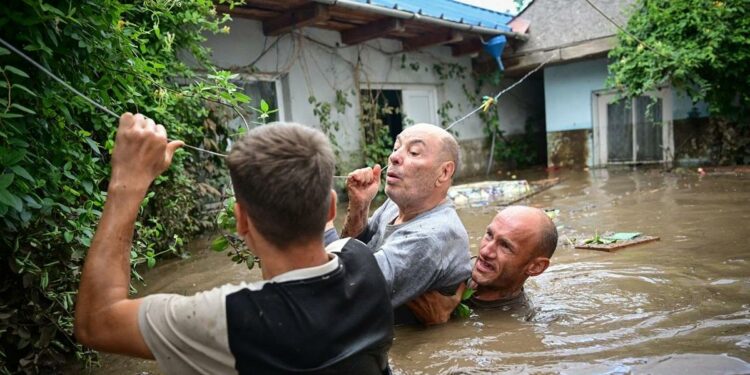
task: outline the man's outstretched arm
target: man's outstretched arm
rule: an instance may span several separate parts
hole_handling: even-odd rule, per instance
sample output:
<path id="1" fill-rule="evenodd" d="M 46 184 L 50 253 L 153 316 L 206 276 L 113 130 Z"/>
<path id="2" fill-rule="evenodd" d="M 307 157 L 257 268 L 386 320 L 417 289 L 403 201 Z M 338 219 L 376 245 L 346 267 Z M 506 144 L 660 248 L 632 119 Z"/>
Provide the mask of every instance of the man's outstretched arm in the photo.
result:
<path id="1" fill-rule="evenodd" d="M 128 298 L 130 275 L 130 251 L 135 223 L 140 205 L 152 181 L 170 165 L 174 153 L 182 144 L 181 140 L 168 143 L 165 128 L 138 114 L 127 113 L 121 116 L 112 157 L 112 174 L 109 183 L 107 197 L 100 222 L 85 260 L 75 311 L 75 336 L 80 343 L 98 350 L 147 358 L 154 358 L 140 332 L 138 325 L 138 310 L 142 300 Z"/>

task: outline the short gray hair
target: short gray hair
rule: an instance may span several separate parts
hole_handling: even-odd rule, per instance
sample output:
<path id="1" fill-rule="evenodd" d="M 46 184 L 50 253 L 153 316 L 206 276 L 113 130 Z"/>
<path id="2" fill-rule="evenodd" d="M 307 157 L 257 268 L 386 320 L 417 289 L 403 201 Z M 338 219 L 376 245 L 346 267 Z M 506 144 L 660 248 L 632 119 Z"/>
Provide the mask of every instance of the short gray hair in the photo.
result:
<path id="1" fill-rule="evenodd" d="M 452 178 L 458 173 L 460 162 L 460 148 L 458 143 L 456 139 L 449 133 L 442 136 L 441 139 L 442 145 L 441 149 L 441 153 L 443 157 L 447 161 L 454 161 L 454 172 Z"/>

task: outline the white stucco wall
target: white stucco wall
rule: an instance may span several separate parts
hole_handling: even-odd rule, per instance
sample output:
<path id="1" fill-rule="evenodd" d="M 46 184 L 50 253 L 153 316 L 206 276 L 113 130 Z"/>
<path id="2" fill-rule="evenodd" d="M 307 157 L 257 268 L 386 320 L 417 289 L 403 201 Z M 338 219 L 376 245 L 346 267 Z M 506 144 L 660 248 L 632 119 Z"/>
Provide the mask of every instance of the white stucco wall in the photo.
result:
<path id="1" fill-rule="evenodd" d="M 467 100 L 462 87 L 465 83 L 473 91 L 474 83 L 470 77 L 471 67 L 470 57 L 453 58 L 448 47 L 435 47 L 415 52 L 406 53 L 407 63 L 418 62 L 421 69 L 415 71 L 409 67 L 401 68 L 401 42 L 383 39 L 374 40 L 358 46 L 341 46 L 339 33 L 320 29 L 306 28 L 301 31 L 304 35 L 334 48 L 322 46 L 302 36 L 289 34 L 280 36 L 277 45 L 251 67 L 249 65 L 259 56 L 265 45 L 269 46 L 278 38 L 263 36 L 261 22 L 237 18 L 232 22 L 230 35 L 209 35 L 206 44 L 213 52 L 213 60 L 220 67 L 240 72 L 255 71 L 254 75 L 280 78 L 288 97 L 284 98 L 284 120 L 315 126 L 319 125 L 307 98 L 313 94 L 318 101 L 335 103 L 337 89 L 349 94 L 348 100 L 354 105 L 341 114 L 332 110 L 332 119 L 342 123 L 336 137 L 342 149 L 342 162 L 353 167 L 361 164 L 358 99 L 352 94 L 355 88 L 355 68 L 358 58 L 361 63 L 359 74 L 360 89 L 366 89 L 368 81 L 374 89 L 383 84 L 389 88 L 408 87 L 434 87 L 437 91 L 437 106 L 449 100 L 455 105 L 450 113 L 451 117 L 456 118 L 471 110 L 472 106 Z M 441 62 L 459 64 L 466 68 L 466 78 L 441 81 L 433 71 L 432 66 Z M 481 121 L 475 116 L 454 127 L 460 134 L 459 141 L 483 138 Z"/>

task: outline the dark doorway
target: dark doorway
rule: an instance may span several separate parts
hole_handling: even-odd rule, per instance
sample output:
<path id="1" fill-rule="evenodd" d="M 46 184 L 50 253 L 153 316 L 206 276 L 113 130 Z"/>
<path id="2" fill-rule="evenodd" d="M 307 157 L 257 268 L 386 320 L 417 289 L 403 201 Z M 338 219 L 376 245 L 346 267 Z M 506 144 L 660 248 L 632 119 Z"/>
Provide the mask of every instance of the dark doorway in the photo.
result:
<path id="1" fill-rule="evenodd" d="M 363 108 L 367 118 L 376 118 L 381 121 L 383 125 L 388 127 L 390 137 L 393 142 L 403 129 L 402 94 L 401 90 L 362 90 L 361 95 L 365 102 Z"/>

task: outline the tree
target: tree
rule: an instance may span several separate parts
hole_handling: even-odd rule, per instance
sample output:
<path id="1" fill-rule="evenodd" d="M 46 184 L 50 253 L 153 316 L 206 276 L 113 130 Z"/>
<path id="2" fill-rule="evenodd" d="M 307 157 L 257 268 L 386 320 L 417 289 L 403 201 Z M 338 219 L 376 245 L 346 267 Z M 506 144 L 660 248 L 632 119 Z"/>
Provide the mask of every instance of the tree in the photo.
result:
<path id="1" fill-rule="evenodd" d="M 72 336 L 72 314 L 82 263 L 101 213 L 109 176 L 109 157 L 118 120 L 96 109 L 7 49 L 0 47 L 0 254 L 0 373 L 55 373 L 66 355 L 75 354 L 82 362 L 95 360 L 96 355 L 77 344 Z M 207 117 L 206 100 L 231 104 L 248 101 L 230 82 L 231 74 L 214 70 L 208 59 L 209 51 L 201 46 L 207 32 L 228 32 L 226 15 L 217 15 L 213 0 L 171 1 L 84 0 L 34 1 L 0 1 L 0 37 L 20 49 L 74 87 L 115 112 L 141 112 L 165 125 L 171 137 L 189 144 L 221 150 L 220 130 Z M 214 221 L 201 211 L 199 175 L 218 159 L 183 151 L 176 158 L 168 173 L 157 180 L 142 207 L 131 252 L 132 276 L 139 279 L 138 270 L 152 266 L 160 253 L 180 253 L 189 237 Z M 178 56 L 193 56 L 194 65 L 188 66 Z"/>
<path id="2" fill-rule="evenodd" d="M 750 163 L 750 157 L 750 19 L 750 3 L 745 0 L 712 1 L 700 0 L 639 0 L 633 9 L 633 13 L 625 27 L 627 31 L 618 33 L 618 45 L 608 54 L 611 60 L 609 84 L 622 90 L 628 96 L 638 96 L 661 85 L 670 84 L 677 89 L 685 91 L 694 102 L 705 101 L 708 105 L 711 116 L 716 119 L 715 125 L 723 129 L 718 151 L 712 156 L 718 162 Z"/>

